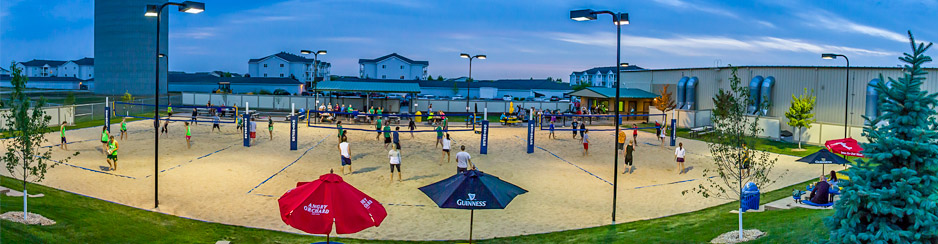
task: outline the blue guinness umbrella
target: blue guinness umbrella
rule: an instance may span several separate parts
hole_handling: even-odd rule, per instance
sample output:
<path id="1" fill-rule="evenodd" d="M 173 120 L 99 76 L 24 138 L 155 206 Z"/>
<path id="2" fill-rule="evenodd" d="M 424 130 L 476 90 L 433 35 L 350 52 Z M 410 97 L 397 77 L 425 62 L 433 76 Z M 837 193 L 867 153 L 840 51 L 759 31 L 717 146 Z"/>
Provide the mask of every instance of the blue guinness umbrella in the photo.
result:
<path id="1" fill-rule="evenodd" d="M 822 164 L 822 169 L 822 173 L 824 173 L 824 167 L 823 165 L 828 164 L 847 164 L 850 162 L 838 155 L 831 152 L 827 149 L 822 149 L 817 152 L 811 154 L 795 161 L 801 162 L 805 162 L 811 164 Z"/>
<path id="2" fill-rule="evenodd" d="M 497 177 L 487 174 L 477 170 L 470 170 L 435 183 L 419 188 L 423 192 L 437 204 L 441 208 L 469 209 L 471 213 L 470 222 L 470 243 L 472 239 L 472 224 L 475 209 L 504 209 L 516 196 L 528 192 L 526 190 L 507 182 L 503 181 Z"/>

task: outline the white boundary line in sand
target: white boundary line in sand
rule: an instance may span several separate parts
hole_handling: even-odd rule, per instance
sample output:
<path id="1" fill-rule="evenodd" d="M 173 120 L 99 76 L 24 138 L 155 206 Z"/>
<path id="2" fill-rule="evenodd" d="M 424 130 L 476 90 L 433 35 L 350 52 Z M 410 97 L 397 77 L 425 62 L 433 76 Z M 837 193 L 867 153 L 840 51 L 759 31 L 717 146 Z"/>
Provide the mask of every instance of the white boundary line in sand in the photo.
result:
<path id="1" fill-rule="evenodd" d="M 259 187 L 274 177 L 288 168 L 293 165 L 306 155 L 309 151 L 315 148 L 322 143 L 325 139 L 329 138 L 332 134 L 330 133 L 327 135 L 314 145 L 309 148 L 300 155 L 297 159 L 269 177 L 247 192 L 246 194 L 250 194 Z M 258 195 L 265 196 L 260 194 L 255 194 L 256 195 Z"/>

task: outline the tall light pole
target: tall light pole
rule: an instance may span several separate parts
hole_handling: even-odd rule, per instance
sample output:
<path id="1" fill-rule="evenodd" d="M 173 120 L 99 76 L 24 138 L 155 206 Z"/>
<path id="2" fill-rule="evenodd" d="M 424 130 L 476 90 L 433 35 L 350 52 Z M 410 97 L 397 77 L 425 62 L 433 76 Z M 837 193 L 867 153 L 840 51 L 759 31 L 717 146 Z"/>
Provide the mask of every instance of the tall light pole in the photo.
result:
<path id="1" fill-rule="evenodd" d="M 301 50 L 301 54 L 307 55 L 309 54 L 313 54 L 314 56 L 314 60 L 313 65 L 315 66 L 314 69 L 313 79 L 312 83 L 311 83 L 313 87 L 314 95 L 316 102 L 316 108 L 318 109 L 319 102 L 318 97 L 318 93 L 316 89 L 319 82 L 315 79 L 318 78 L 318 68 L 319 64 L 318 59 L 318 55 L 322 54 L 323 55 L 327 54 L 327 50 L 319 50 L 315 52 L 314 52 L 310 50 Z"/>
<path id="2" fill-rule="evenodd" d="M 835 59 L 838 57 L 843 57 L 846 62 L 846 76 L 845 99 L 845 109 L 844 113 L 845 117 L 845 124 L 844 139 L 849 137 L 848 131 L 849 125 L 848 123 L 849 119 L 848 115 L 849 107 L 848 98 L 849 100 L 849 85 L 850 81 L 849 76 L 849 70 L 850 66 L 848 57 L 842 54 L 825 53 L 821 55 L 822 59 Z"/>
<path id="3" fill-rule="evenodd" d="M 154 208 L 158 208 L 159 203 L 158 196 L 158 183 L 159 169 L 158 165 L 159 151 L 159 123 L 160 119 L 159 112 L 159 95 L 160 59 L 169 55 L 160 54 L 160 33 L 161 15 L 163 8 L 170 5 L 178 6 L 178 11 L 195 14 L 200 13 L 204 11 L 204 3 L 191 1 L 186 1 L 182 3 L 167 2 L 161 5 L 148 5 L 144 16 L 151 17 L 156 17 L 156 36 L 155 55 L 154 57 L 156 61 L 155 66 L 155 91 L 154 114 L 154 180 L 155 182 L 154 187 Z"/>
<path id="4" fill-rule="evenodd" d="M 488 57 L 485 55 L 478 55 L 472 56 L 466 53 L 462 53 L 461 52 L 460 57 L 469 59 L 469 75 L 467 81 L 466 80 L 467 86 L 466 107 L 467 115 L 467 117 L 470 112 L 470 82 L 472 79 L 471 73 L 472 65 L 472 60 L 475 59 L 485 59 Z M 473 129 L 475 128 L 475 124 L 473 120 L 472 123 Z"/>
<path id="5" fill-rule="evenodd" d="M 625 25 L 629 24 L 628 13 L 615 13 L 611 11 L 594 11 L 589 9 L 588 9 L 570 11 L 570 18 L 576 21 L 581 21 L 596 20 L 598 14 L 610 14 L 613 18 L 613 22 L 616 26 L 617 31 L 616 40 L 617 52 L 615 65 L 616 69 L 615 97 L 614 102 L 615 117 L 614 122 L 615 126 L 616 142 L 618 142 L 620 122 L 620 107 L 619 103 L 620 95 L 620 82 L 621 68 L 622 64 L 620 59 L 621 45 L 621 25 Z M 614 147 L 613 153 L 614 157 L 614 172 L 612 219 L 612 222 L 615 223 L 616 213 L 617 189 L 618 167 L 618 158 L 616 145 L 613 145 Z"/>

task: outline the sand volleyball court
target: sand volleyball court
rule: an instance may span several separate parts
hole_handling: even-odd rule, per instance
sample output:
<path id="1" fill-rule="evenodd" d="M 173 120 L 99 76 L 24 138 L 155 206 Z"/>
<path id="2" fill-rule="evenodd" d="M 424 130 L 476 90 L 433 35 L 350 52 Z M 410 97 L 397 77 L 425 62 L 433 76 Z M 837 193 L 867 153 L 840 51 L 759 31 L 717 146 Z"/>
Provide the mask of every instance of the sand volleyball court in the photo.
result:
<path id="1" fill-rule="evenodd" d="M 452 161 L 439 165 L 441 149 L 434 147 L 435 133 L 401 133 L 403 182 L 389 182 L 390 171 L 384 143 L 375 139 L 375 132 L 349 131 L 354 173 L 342 176 L 346 181 L 381 202 L 387 208 L 388 216 L 381 226 L 343 237 L 374 239 L 417 240 L 464 239 L 468 237 L 469 211 L 441 209 L 416 188 L 447 178 L 456 172 L 455 155 L 460 145 L 466 145 L 474 163 L 481 170 L 526 189 L 530 192 L 519 196 L 504 210 L 482 210 L 475 213 L 474 238 L 487 238 L 549 232 L 611 224 L 613 165 L 611 155 L 614 137 L 612 132 L 591 132 L 590 156 L 581 156 L 582 144 L 567 131 L 557 133 L 558 140 L 547 139 L 547 131 L 537 131 L 535 153 L 525 153 L 526 127 L 502 127 L 492 124 L 488 155 L 479 155 L 480 136 L 470 131 L 452 132 L 453 146 Z M 240 135 L 233 124 L 222 124 L 222 133 L 210 132 L 211 123 L 200 123 L 192 127 L 192 147 L 186 149 L 183 122 L 171 122 L 169 135 L 160 138 L 159 191 L 160 207 L 155 211 L 213 222 L 293 232 L 300 232 L 281 222 L 276 199 L 299 181 L 311 181 L 339 166 L 336 131 L 331 129 L 311 128 L 300 125 L 298 151 L 289 151 L 289 129 L 287 123 L 276 123 L 273 140 L 268 139 L 265 120 L 258 123 L 258 136 L 253 147 L 243 147 Z M 50 170 L 41 184 L 72 192 L 145 209 L 154 209 L 153 129 L 151 120 L 129 122 L 129 138 L 120 142 L 119 162 L 117 171 L 108 171 L 100 141 L 101 127 L 66 131 L 69 151 L 58 150 L 58 133 L 50 133 L 48 137 L 57 159 L 78 150 L 80 155 Z M 682 197 L 681 192 L 699 184 L 709 152 L 704 142 L 681 139 L 687 149 L 687 174 L 679 174 L 673 159 L 673 148 L 660 146 L 650 133 L 640 132 L 634 158 L 636 168 L 633 174 L 619 174 L 617 221 L 622 222 L 659 217 L 697 210 L 727 202 L 719 199 L 705 199 L 693 193 Z M 788 172 L 774 185 L 762 190 L 766 191 L 817 177 L 821 169 L 793 161 L 795 157 L 779 156 L 774 173 Z M 347 125 L 348 128 L 372 128 L 367 125 Z M 119 124 L 114 124 L 112 131 L 117 138 Z M 451 129 L 464 129 L 459 123 L 453 123 Z M 433 129 L 424 125 L 420 129 Z"/>

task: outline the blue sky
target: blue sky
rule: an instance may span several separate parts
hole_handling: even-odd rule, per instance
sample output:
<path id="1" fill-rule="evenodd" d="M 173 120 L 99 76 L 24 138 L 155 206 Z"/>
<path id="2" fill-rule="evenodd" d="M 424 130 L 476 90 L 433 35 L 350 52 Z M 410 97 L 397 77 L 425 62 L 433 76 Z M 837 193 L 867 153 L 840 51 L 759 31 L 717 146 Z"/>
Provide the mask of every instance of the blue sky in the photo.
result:
<path id="1" fill-rule="evenodd" d="M 289 1 L 207 0 L 205 13 L 194 15 L 172 11 L 170 23 L 170 69 L 190 72 L 220 70 L 242 73 L 247 72 L 247 60 L 283 51 L 298 53 L 300 49 L 325 49 L 330 52 L 321 59 L 333 63 L 332 74 L 358 76 L 358 58 L 374 58 L 396 52 L 412 59 L 430 61 L 429 73 L 434 76 L 455 77 L 468 75 L 467 60 L 459 58 L 458 53 L 486 54 L 490 59 L 473 62 L 473 76 L 478 79 L 568 77 L 571 72 L 615 64 L 615 28 L 609 16 L 600 16 L 599 21 L 577 22 L 568 19 L 569 10 L 587 8 L 628 12 L 632 23 L 622 29 L 622 61 L 648 68 L 703 67 L 717 65 L 843 65 L 841 61 L 823 60 L 818 57 L 823 51 L 847 54 L 855 66 L 895 66 L 899 55 L 909 49 L 905 32 L 911 29 L 919 40 L 938 40 L 937 0 L 849 1 L 711 1 L 685 0 L 614 1 L 564 0 L 517 1 L 491 0 L 467 1 L 361 0 Z M 6 67 L 12 60 L 50 59 L 67 60 L 93 56 L 93 1 L 83 0 L 40 1 L 36 0 L 1 0 L 0 5 L 0 60 Z"/>

